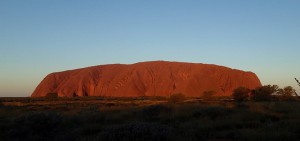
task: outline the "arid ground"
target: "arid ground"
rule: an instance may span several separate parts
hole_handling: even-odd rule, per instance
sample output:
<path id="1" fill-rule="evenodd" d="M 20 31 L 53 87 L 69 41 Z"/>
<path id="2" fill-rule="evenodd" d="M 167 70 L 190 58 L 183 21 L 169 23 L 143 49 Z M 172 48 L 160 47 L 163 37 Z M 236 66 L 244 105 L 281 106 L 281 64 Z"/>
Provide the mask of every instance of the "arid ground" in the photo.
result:
<path id="1" fill-rule="evenodd" d="M 160 97 L 150 98 L 128 98 L 76 97 L 74 98 L 60 98 L 56 99 L 36 98 L 1 98 L 0 115 L 0 140 L 8 141 L 27 141 L 49 140 L 60 141 L 64 140 L 85 141 L 97 141 L 101 140 L 114 141 L 156 141 L 169 140 L 182 141 L 186 140 L 223 141 L 267 141 L 298 140 L 300 137 L 300 102 L 296 101 L 287 101 L 257 102 L 251 101 L 238 103 L 227 98 L 220 98 L 211 100 L 193 99 L 188 99 L 182 102 L 174 103 L 165 98 Z"/>

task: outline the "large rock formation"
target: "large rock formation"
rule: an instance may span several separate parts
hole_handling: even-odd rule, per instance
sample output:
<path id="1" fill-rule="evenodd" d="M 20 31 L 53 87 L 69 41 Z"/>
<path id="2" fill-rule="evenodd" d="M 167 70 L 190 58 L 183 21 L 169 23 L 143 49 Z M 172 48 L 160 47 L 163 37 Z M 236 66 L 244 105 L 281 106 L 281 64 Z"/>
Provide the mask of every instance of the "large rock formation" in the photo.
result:
<path id="1" fill-rule="evenodd" d="M 154 61 L 152 62 L 145 62 L 128 65 L 117 64 L 97 66 L 49 74 L 38 86 L 33 93 L 31 97 L 38 97 L 47 95 L 49 93 L 56 93 L 62 97 L 85 96 L 96 96 L 119 97 L 159 96 L 168 96 L 174 93 L 183 93 L 189 97 L 199 97 L 205 91 L 215 90 L 219 96 L 226 96 L 231 95 L 234 89 L 240 86 L 244 86 L 251 89 L 261 86 L 260 80 L 258 78 L 255 73 L 236 70 L 221 66 L 205 64 L 184 63 L 159 61 Z"/>

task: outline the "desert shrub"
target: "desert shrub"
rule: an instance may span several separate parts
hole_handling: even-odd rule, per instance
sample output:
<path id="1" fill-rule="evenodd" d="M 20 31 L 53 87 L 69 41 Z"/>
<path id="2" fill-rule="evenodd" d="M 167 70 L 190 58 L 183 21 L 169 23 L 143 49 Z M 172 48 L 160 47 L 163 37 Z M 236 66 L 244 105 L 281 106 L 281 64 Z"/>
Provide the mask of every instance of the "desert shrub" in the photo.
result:
<path id="1" fill-rule="evenodd" d="M 110 107 L 116 106 L 118 104 L 111 102 L 107 103 L 106 102 L 105 106 Z"/>
<path id="2" fill-rule="evenodd" d="M 213 120 L 217 118 L 217 117 L 221 117 L 229 114 L 232 113 L 232 110 L 229 109 L 224 107 L 214 106 L 216 107 L 204 107 L 199 109 L 194 112 L 193 116 L 198 118 L 199 117 L 208 117 Z"/>
<path id="3" fill-rule="evenodd" d="M 80 110 L 82 111 L 79 111 L 77 115 L 73 116 L 74 117 L 80 121 L 86 123 L 86 124 L 89 123 L 93 124 L 96 123 L 102 123 L 106 121 L 106 117 L 104 113 L 100 111 L 97 107 L 93 108 L 95 106 L 89 106 L 91 107 L 87 107 Z"/>
<path id="4" fill-rule="evenodd" d="M 62 122 L 62 118 L 59 114 L 53 113 L 42 113 L 32 112 L 34 113 L 29 113 L 25 115 L 18 117 L 17 118 L 13 120 L 13 126 L 10 133 L 11 133 L 11 137 L 15 138 L 18 140 L 52 140 L 57 136 L 60 134 L 59 129 L 61 126 Z"/>
<path id="5" fill-rule="evenodd" d="M 216 92 L 211 90 L 212 91 L 204 91 L 202 94 L 202 98 L 206 100 L 212 100 L 216 94 Z"/>
<path id="6" fill-rule="evenodd" d="M 172 108 L 165 105 L 151 105 L 153 106 L 146 107 L 144 108 L 142 112 L 143 112 L 143 115 L 147 118 L 149 118 L 150 116 L 150 118 L 159 116 L 162 113 L 168 113 L 172 111 Z"/>
<path id="7" fill-rule="evenodd" d="M 46 94 L 45 98 L 48 100 L 54 100 L 58 98 L 58 94 L 56 93 L 50 93 Z"/>
<path id="8" fill-rule="evenodd" d="M 234 100 L 239 102 L 248 100 L 250 91 L 251 90 L 245 87 L 240 87 L 234 90 L 232 95 Z"/>
<path id="9" fill-rule="evenodd" d="M 272 99 L 272 94 L 276 92 L 276 89 L 274 89 L 275 84 L 274 86 L 268 85 L 266 85 L 264 86 L 259 87 L 254 90 L 251 91 L 251 99 L 255 101 L 271 101 Z"/>
<path id="10" fill-rule="evenodd" d="M 170 140 L 172 131 L 171 128 L 165 125 L 158 124 L 154 123 L 136 122 L 131 122 L 133 123 L 129 123 L 120 125 L 112 126 L 108 128 L 105 129 L 101 134 L 99 139 L 109 141 L 155 141 L 159 141 Z"/>
<path id="11" fill-rule="evenodd" d="M 173 94 L 169 97 L 168 102 L 171 103 L 175 103 L 184 102 L 186 98 L 184 94 L 180 93 L 175 93 L 177 94 Z"/>

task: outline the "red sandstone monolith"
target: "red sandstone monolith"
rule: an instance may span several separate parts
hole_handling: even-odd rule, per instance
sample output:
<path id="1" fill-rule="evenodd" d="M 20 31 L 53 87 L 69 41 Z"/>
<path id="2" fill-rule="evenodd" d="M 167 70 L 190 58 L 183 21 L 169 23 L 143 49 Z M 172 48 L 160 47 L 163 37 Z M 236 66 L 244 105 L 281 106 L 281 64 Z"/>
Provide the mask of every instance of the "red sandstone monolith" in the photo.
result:
<path id="1" fill-rule="evenodd" d="M 252 73 L 220 66 L 207 64 L 193 63 L 168 62 L 164 61 L 153 61 L 151 62 L 145 62 L 128 65 L 118 64 L 96 66 L 85 68 L 54 73 L 52 73 L 45 77 L 32 94 L 31 97 L 41 97 L 46 95 L 49 93 L 56 93 L 61 97 L 88 96 L 124 97 L 157 96 L 168 96 L 175 93 L 182 93 L 189 97 L 200 97 L 204 91 L 215 91 L 218 96 L 226 96 L 231 95 L 233 90 L 238 87 L 243 86 L 252 89 L 262 85 L 256 74 Z"/>

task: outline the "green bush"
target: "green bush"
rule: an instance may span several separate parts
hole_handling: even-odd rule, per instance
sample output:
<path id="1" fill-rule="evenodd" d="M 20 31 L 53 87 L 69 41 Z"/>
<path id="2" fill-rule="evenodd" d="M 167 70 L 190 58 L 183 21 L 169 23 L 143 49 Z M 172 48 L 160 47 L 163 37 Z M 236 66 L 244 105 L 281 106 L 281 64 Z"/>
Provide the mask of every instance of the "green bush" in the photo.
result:
<path id="1" fill-rule="evenodd" d="M 173 94 L 169 97 L 168 101 L 171 103 L 175 103 L 184 102 L 186 98 L 184 94 L 180 93 L 176 93 L 178 94 Z"/>
<path id="2" fill-rule="evenodd" d="M 277 90 L 275 88 L 276 85 L 270 86 L 272 85 L 267 85 L 259 87 L 254 90 L 252 90 L 251 95 L 251 99 L 255 101 L 271 101 L 272 99 L 272 94 L 276 92 Z"/>
<path id="3" fill-rule="evenodd" d="M 234 100 L 239 102 L 248 100 L 250 91 L 251 90 L 245 87 L 240 87 L 234 90 L 232 95 Z"/>

